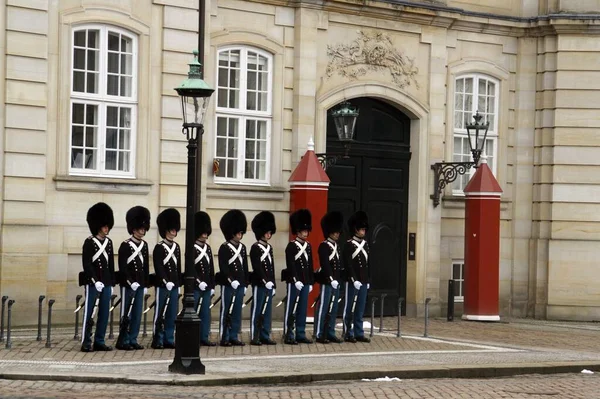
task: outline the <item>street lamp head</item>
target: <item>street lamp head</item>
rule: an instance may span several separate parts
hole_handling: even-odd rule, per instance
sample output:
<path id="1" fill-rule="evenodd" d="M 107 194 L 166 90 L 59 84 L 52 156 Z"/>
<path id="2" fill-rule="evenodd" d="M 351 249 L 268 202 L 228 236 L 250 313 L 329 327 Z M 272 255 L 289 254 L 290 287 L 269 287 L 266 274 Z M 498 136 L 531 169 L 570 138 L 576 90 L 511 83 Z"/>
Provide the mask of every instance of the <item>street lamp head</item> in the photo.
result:
<path id="1" fill-rule="evenodd" d="M 359 113 L 357 107 L 346 101 L 340 103 L 338 107 L 332 110 L 330 113 L 334 121 L 338 137 L 341 142 L 353 142 L 356 123 Z"/>
<path id="2" fill-rule="evenodd" d="M 196 137 L 189 137 L 190 134 L 194 134 L 195 131 L 202 129 L 205 115 L 208 108 L 210 97 L 214 91 L 202 78 L 201 64 L 198 59 L 198 51 L 194 49 L 194 60 L 189 64 L 188 78 L 182 82 L 179 86 L 175 88 L 181 100 L 183 117 L 183 132 L 188 135 L 188 139 Z"/>
<path id="3" fill-rule="evenodd" d="M 469 144 L 472 154 L 475 165 L 477 168 L 484 147 L 489 127 L 489 121 L 484 122 L 486 123 L 481 123 L 483 116 L 477 111 L 473 117 L 475 122 L 471 124 L 466 124 L 467 131 Z"/>

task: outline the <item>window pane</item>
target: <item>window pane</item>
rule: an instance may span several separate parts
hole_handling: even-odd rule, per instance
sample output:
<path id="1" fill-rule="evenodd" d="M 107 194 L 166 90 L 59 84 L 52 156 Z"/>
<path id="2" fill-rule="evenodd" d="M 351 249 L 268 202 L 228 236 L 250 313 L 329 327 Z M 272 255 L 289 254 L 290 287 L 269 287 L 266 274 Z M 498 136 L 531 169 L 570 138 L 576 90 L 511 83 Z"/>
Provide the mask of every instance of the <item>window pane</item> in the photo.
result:
<path id="1" fill-rule="evenodd" d="M 245 153 L 246 159 L 255 159 L 256 148 L 256 142 L 253 140 L 249 140 L 247 141 L 246 142 L 246 149 Z"/>
<path id="2" fill-rule="evenodd" d="M 82 49 L 74 49 L 74 56 L 73 65 L 75 69 L 85 70 L 85 57 L 86 51 Z"/>
<path id="3" fill-rule="evenodd" d="M 88 30 L 87 34 L 88 40 L 87 48 L 94 48 L 96 49 L 99 48 L 98 43 L 99 30 Z"/>
<path id="4" fill-rule="evenodd" d="M 217 160 L 219 163 L 219 168 L 216 175 L 218 177 L 226 177 L 226 164 L 224 159 L 217 159 Z"/>
<path id="5" fill-rule="evenodd" d="M 83 124 L 84 120 L 84 114 L 85 104 L 73 103 L 72 110 L 72 122 L 75 123 L 79 124 Z"/>
<path id="6" fill-rule="evenodd" d="M 227 136 L 227 118 L 219 117 L 217 119 L 217 136 L 223 136 L 223 137 Z"/>
<path id="7" fill-rule="evenodd" d="M 71 154 L 71 167 L 74 168 L 82 168 L 84 159 L 83 153 L 83 149 L 72 149 Z"/>
<path id="8" fill-rule="evenodd" d="M 80 31 L 76 31 L 74 34 L 74 45 L 78 47 L 85 47 L 86 41 L 86 30 L 82 30 Z"/>
<path id="9" fill-rule="evenodd" d="M 130 127 L 131 115 L 131 109 L 127 108 L 120 108 L 119 127 L 126 127 L 126 128 Z"/>
<path id="10" fill-rule="evenodd" d="M 266 162 L 257 162 L 257 164 L 258 174 L 256 178 L 261 180 L 265 180 L 266 178 Z"/>
<path id="11" fill-rule="evenodd" d="M 257 129 L 258 131 L 257 138 L 262 140 L 266 140 L 267 136 L 267 122 L 263 120 L 264 121 L 258 121 L 257 126 L 258 124 Z"/>
<path id="12" fill-rule="evenodd" d="M 130 130 L 123 129 L 119 129 L 119 147 L 120 149 L 129 150 L 131 149 L 130 144 Z"/>
<path id="13" fill-rule="evenodd" d="M 110 95 L 118 95 L 119 93 L 119 79 L 117 75 L 108 75 L 107 86 L 107 94 Z"/>
<path id="14" fill-rule="evenodd" d="M 97 89 L 98 87 L 97 81 L 98 77 L 98 74 L 94 73 L 87 73 L 87 87 L 86 92 L 89 93 L 98 93 Z"/>
<path id="15" fill-rule="evenodd" d="M 488 95 L 491 96 L 495 96 L 495 83 L 488 81 Z"/>
<path id="16" fill-rule="evenodd" d="M 479 95 L 480 96 L 484 96 L 487 94 L 486 85 L 486 80 L 482 79 L 479 79 L 478 87 Z"/>
<path id="17" fill-rule="evenodd" d="M 227 177 L 232 178 L 236 178 L 237 176 L 237 160 L 228 160 L 227 163 Z"/>
<path id="18" fill-rule="evenodd" d="M 455 112 L 454 121 L 454 127 L 457 128 L 462 128 L 463 117 L 461 112 Z"/>
<path id="19" fill-rule="evenodd" d="M 117 152 L 115 151 L 106 151 L 106 161 L 105 168 L 108 170 L 117 170 Z"/>
<path id="20" fill-rule="evenodd" d="M 246 109 L 251 110 L 257 110 L 256 92 L 249 91 L 248 93 L 247 91 L 247 100 Z"/>
<path id="21" fill-rule="evenodd" d="M 465 78 L 465 93 L 473 94 L 473 78 Z"/>
<path id="22" fill-rule="evenodd" d="M 118 73 L 119 71 L 119 58 L 118 54 L 109 52 L 108 55 L 108 64 L 107 68 L 109 73 Z"/>
<path id="23" fill-rule="evenodd" d="M 107 126 L 116 127 L 118 127 L 118 113 L 119 109 L 116 107 L 107 107 L 106 118 L 106 122 Z"/>
<path id="24" fill-rule="evenodd" d="M 85 150 L 84 164 L 84 168 L 89 169 L 96 169 L 96 151 L 94 150 Z"/>
<path id="25" fill-rule="evenodd" d="M 251 120 L 247 120 L 246 123 L 246 137 L 249 139 L 254 139 L 256 136 L 256 121 Z"/>
<path id="26" fill-rule="evenodd" d="M 464 79 L 457 79 L 456 84 L 456 91 L 459 92 L 464 92 Z"/>
<path id="27" fill-rule="evenodd" d="M 223 68 L 219 68 L 218 73 L 218 83 L 217 81 L 218 86 L 223 87 L 228 87 L 228 77 L 229 75 L 227 69 Z M 226 93 L 226 90 L 223 91 Z"/>
<path id="28" fill-rule="evenodd" d="M 118 131 L 117 129 L 107 129 L 106 132 L 106 148 L 113 149 L 117 149 L 117 145 Z"/>
<path id="29" fill-rule="evenodd" d="M 217 106 L 220 107 L 227 107 L 228 101 L 228 91 L 225 89 L 218 89 L 217 94 Z"/>
<path id="30" fill-rule="evenodd" d="M 86 69 L 89 71 L 99 71 L 98 60 L 98 51 L 88 50 L 87 53 L 87 64 Z"/>
<path id="31" fill-rule="evenodd" d="M 108 49 L 111 51 L 119 51 L 119 34 L 113 32 L 109 32 L 108 37 Z"/>
<path id="32" fill-rule="evenodd" d="M 239 108 L 239 90 L 231 90 L 229 94 L 229 105 L 228 103 L 229 108 Z"/>
<path id="33" fill-rule="evenodd" d="M 130 168 L 130 152 L 121 151 L 118 155 L 119 156 L 118 161 L 118 167 L 120 171 L 125 172 L 129 172 Z"/>
<path id="34" fill-rule="evenodd" d="M 228 141 L 227 156 L 230 158 L 237 158 L 237 140 L 233 139 L 229 139 Z"/>
<path id="35" fill-rule="evenodd" d="M 130 53 L 132 53 L 133 49 L 133 42 L 131 38 L 125 36 L 121 36 L 121 52 Z"/>
<path id="36" fill-rule="evenodd" d="M 250 161 L 246 161 L 245 164 L 245 178 L 250 179 L 255 179 L 255 173 L 254 169 L 255 167 L 254 162 Z"/>
<path id="37" fill-rule="evenodd" d="M 461 265 L 456 263 L 454 264 L 453 265 L 453 270 L 452 279 L 457 280 L 461 279 L 460 278 L 460 273 Z"/>
<path id="38" fill-rule="evenodd" d="M 473 103 L 473 96 L 471 95 L 465 95 L 465 103 L 464 110 L 469 113 L 473 112 L 472 111 Z"/>
<path id="39" fill-rule="evenodd" d="M 229 118 L 228 135 L 230 137 L 237 137 L 238 135 L 238 119 Z"/>
<path id="40" fill-rule="evenodd" d="M 122 76 L 120 79 L 120 95 L 125 97 L 129 97 L 132 96 L 132 77 Z"/>
<path id="41" fill-rule="evenodd" d="M 86 124 L 91 125 L 97 125 L 98 108 L 96 105 L 92 105 L 88 104 L 87 106 L 86 104 L 86 114 L 85 121 L 86 119 Z"/>
<path id="42" fill-rule="evenodd" d="M 130 55 L 126 54 L 122 54 L 121 57 L 121 61 L 120 72 L 121 74 L 130 75 L 132 74 L 133 61 L 133 57 Z"/>
<path id="43" fill-rule="evenodd" d="M 92 127 L 86 127 L 85 144 L 86 147 L 93 147 L 93 148 L 97 147 L 97 132 L 96 128 Z"/>
<path id="44" fill-rule="evenodd" d="M 247 84 L 247 88 L 250 90 L 256 90 L 257 88 L 257 73 L 252 71 L 248 71 L 247 76 L 247 80 L 248 80 Z"/>
<path id="45" fill-rule="evenodd" d="M 265 141 L 259 141 L 257 147 L 256 159 L 262 160 L 266 160 L 267 156 L 266 157 L 266 152 L 267 142 Z"/>
<path id="46" fill-rule="evenodd" d="M 488 99 L 484 96 L 479 96 L 478 101 L 477 109 L 476 110 L 480 112 L 486 112 L 487 109 L 486 104 L 486 99 Z"/>
<path id="47" fill-rule="evenodd" d="M 83 127 L 81 126 L 73 126 L 72 129 L 72 146 L 75 146 L 80 147 L 84 145 L 83 138 Z"/>
<path id="48" fill-rule="evenodd" d="M 217 157 L 225 157 L 226 155 L 226 147 L 227 139 L 219 138 L 217 140 L 217 152 L 216 150 Z"/>
<path id="49" fill-rule="evenodd" d="M 73 81 L 73 91 L 80 92 L 84 92 L 85 86 L 85 73 L 83 72 L 74 72 Z"/>

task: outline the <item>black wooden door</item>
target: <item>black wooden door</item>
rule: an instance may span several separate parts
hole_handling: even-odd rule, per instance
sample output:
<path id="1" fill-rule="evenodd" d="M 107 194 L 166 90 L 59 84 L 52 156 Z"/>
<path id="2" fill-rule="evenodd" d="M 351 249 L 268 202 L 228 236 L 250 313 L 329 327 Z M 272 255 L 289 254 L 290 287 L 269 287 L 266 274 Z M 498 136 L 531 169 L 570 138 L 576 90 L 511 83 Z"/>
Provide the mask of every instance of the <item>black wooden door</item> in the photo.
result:
<path id="1" fill-rule="evenodd" d="M 388 295 L 385 300 L 384 315 L 397 315 L 397 302 L 399 297 L 406 297 L 407 228 L 409 167 L 410 155 L 410 121 L 408 117 L 393 107 L 383 102 L 367 97 L 350 101 L 359 107 L 360 111 L 356 129 L 355 142 L 352 146 L 348 158 L 339 160 L 335 165 L 328 168 L 327 172 L 331 180 L 328 204 L 329 210 L 340 210 L 344 215 L 345 221 L 355 210 L 363 210 L 368 214 L 370 226 L 367 235 L 371 248 L 370 258 L 372 282 L 366 312 L 369 316 L 371 312 L 371 297 L 379 297 L 384 293 Z M 327 147 L 329 153 L 342 152 L 333 122 L 329 116 Z M 381 303 L 377 302 L 375 315 L 379 316 Z M 345 242 L 349 235 L 346 230 L 341 239 Z"/>

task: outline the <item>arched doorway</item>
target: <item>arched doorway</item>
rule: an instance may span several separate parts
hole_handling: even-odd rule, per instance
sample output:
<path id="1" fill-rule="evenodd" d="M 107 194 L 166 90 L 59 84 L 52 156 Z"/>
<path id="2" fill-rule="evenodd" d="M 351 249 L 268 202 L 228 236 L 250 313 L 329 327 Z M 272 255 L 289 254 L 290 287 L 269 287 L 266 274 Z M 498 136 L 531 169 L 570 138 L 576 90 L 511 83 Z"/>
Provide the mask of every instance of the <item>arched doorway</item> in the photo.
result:
<path id="1" fill-rule="evenodd" d="M 371 246 L 371 282 L 370 296 L 379 297 L 382 293 L 386 293 L 384 315 L 397 315 L 397 301 L 400 296 L 406 298 L 408 200 L 410 149 L 410 118 L 386 102 L 372 98 L 362 97 L 349 101 L 360 109 L 356 125 L 355 141 L 352 145 L 348 158 L 338 160 L 336 164 L 327 168 L 327 173 L 331 180 L 329 188 L 328 210 L 340 210 L 346 219 L 357 210 L 363 210 L 368 214 L 370 227 L 367 236 Z M 327 129 L 327 153 L 343 153 L 344 149 L 337 137 L 333 120 L 328 112 Z M 369 298 L 366 312 L 370 315 L 371 309 Z M 347 230 L 342 237 L 343 243 L 348 237 Z M 380 304 L 378 302 L 375 314 L 379 315 Z"/>

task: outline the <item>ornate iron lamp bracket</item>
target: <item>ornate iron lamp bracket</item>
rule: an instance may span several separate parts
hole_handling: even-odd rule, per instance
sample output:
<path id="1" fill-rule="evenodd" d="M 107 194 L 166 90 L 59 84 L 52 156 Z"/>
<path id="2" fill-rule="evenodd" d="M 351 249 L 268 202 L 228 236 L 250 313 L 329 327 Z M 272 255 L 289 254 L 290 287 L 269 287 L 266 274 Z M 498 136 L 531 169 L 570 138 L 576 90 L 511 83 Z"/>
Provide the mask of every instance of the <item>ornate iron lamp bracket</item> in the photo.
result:
<path id="1" fill-rule="evenodd" d="M 430 197 L 433 201 L 433 206 L 435 207 L 439 206 L 441 194 L 446 186 L 456 180 L 459 175 L 465 175 L 470 168 L 477 167 L 477 162 L 440 162 L 431 165 L 431 168 L 434 172 L 434 193 Z"/>
<path id="2" fill-rule="evenodd" d="M 344 154 L 339 154 L 317 153 L 315 154 L 317 157 L 323 169 L 326 171 L 328 167 L 334 166 L 337 162 L 337 161 L 341 159 L 345 159 L 349 158 L 349 153 L 351 145 L 351 142 L 346 142 L 344 145 Z"/>

